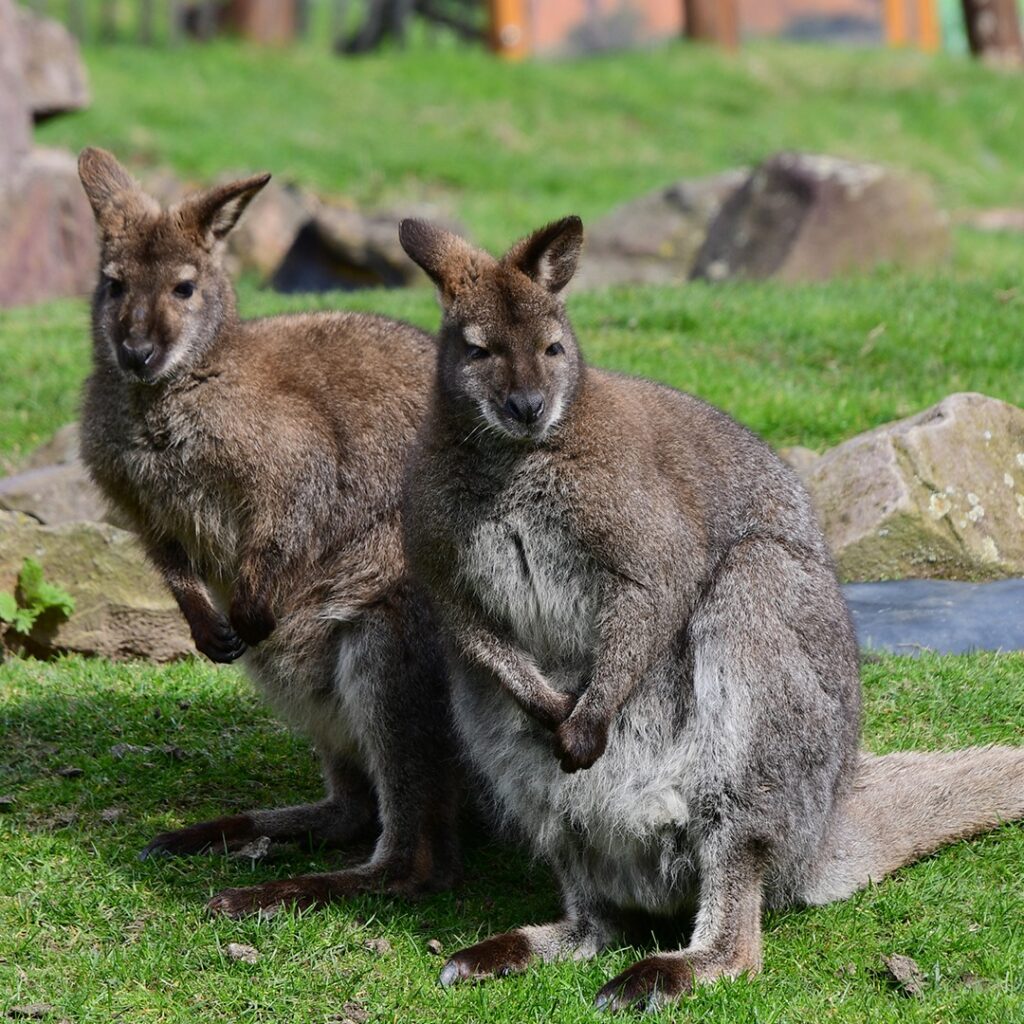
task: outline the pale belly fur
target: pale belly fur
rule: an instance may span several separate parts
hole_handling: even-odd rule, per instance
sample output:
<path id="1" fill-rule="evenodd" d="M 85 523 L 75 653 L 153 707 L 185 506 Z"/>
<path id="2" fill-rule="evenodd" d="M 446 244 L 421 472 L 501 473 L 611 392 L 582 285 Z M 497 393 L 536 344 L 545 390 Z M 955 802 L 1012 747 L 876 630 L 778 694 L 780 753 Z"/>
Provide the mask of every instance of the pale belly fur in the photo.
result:
<path id="1" fill-rule="evenodd" d="M 615 720 L 606 751 L 592 768 L 569 775 L 562 771 L 552 749 L 551 734 L 529 718 L 493 680 L 457 666 L 453 680 L 455 718 L 465 747 L 478 770 L 487 778 L 498 812 L 529 841 L 536 854 L 578 876 L 584 874 L 595 892 L 618 906 L 668 914 L 687 900 L 693 881 L 692 852 L 686 838 L 696 745 L 678 730 L 669 702 L 679 686 L 677 666 L 665 663 L 651 671 Z M 593 566 L 587 565 L 556 524 L 532 516 L 487 523 L 475 534 L 462 567 L 463 577 L 489 612 L 509 628 L 515 640 L 558 689 L 580 691 L 592 672 L 600 580 Z"/>

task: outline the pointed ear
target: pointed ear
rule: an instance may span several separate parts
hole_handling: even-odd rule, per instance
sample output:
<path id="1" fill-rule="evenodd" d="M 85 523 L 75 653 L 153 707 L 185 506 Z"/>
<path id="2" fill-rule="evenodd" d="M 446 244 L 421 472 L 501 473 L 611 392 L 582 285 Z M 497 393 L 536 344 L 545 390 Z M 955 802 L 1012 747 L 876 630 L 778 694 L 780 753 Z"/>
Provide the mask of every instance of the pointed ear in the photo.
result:
<path id="1" fill-rule="evenodd" d="M 112 154 L 102 149 L 89 147 L 80 152 L 78 163 L 79 177 L 100 228 L 106 232 L 117 230 L 131 217 L 156 211 L 156 202 L 146 195 L 138 184 Z"/>
<path id="2" fill-rule="evenodd" d="M 516 243 L 503 258 L 502 262 L 519 270 L 538 284 L 554 294 L 561 292 L 574 275 L 583 244 L 583 228 L 581 219 L 577 216 L 570 216 L 551 223 Z"/>
<path id="3" fill-rule="evenodd" d="M 271 173 L 265 173 L 219 186 L 186 198 L 174 208 L 184 225 L 194 230 L 204 242 L 213 243 L 221 240 L 231 231 L 250 202 L 271 179 Z"/>
<path id="4" fill-rule="evenodd" d="M 402 247 L 412 260 L 422 268 L 437 286 L 442 307 L 447 308 L 458 295 L 477 280 L 486 267 L 496 265 L 493 257 L 471 245 L 463 239 L 432 223 L 417 219 L 405 219 L 400 223 L 399 236 Z"/>

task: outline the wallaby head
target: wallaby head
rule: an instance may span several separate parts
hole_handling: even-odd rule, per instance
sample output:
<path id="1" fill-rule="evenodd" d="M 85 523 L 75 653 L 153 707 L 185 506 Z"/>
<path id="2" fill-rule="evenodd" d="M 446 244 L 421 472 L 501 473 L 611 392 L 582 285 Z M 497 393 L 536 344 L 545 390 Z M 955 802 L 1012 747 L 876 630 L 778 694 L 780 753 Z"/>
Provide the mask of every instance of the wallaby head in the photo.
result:
<path id="1" fill-rule="evenodd" d="M 573 216 L 553 223 L 520 240 L 499 261 L 442 228 L 420 220 L 404 220 L 399 235 L 406 253 L 427 272 L 438 288 L 443 314 L 440 336 L 439 391 L 448 412 L 470 423 L 484 423 L 500 436 L 522 442 L 542 441 L 557 424 L 577 393 L 581 372 L 581 354 L 560 295 L 573 276 L 582 246 L 583 232 L 581 220 Z"/>
<path id="2" fill-rule="evenodd" d="M 79 156 L 79 175 L 95 214 L 100 234 L 100 274 L 93 301 L 93 321 L 97 360 L 115 364 L 126 377 L 150 384 L 187 369 L 201 357 L 235 313 L 234 291 L 221 262 L 221 244 L 247 205 L 271 177 L 267 173 L 190 195 L 165 211 L 148 195 L 109 152 L 88 147 Z"/>

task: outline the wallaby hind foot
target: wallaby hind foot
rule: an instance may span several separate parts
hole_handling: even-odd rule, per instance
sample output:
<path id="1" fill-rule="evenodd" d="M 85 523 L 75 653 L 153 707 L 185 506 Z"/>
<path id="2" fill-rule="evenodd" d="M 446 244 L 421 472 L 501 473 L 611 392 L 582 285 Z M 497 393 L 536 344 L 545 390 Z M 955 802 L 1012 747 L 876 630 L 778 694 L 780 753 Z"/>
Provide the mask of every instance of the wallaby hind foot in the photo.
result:
<path id="1" fill-rule="evenodd" d="M 346 846 L 371 838 L 379 829 L 377 804 L 371 784 L 363 772 L 343 759 L 325 756 L 321 759 L 328 797 L 320 802 L 279 808 L 256 810 L 220 817 L 157 835 L 139 854 L 142 861 L 154 856 L 182 856 L 239 849 L 261 837 L 282 842 L 293 841 L 306 842 L 311 846 Z"/>

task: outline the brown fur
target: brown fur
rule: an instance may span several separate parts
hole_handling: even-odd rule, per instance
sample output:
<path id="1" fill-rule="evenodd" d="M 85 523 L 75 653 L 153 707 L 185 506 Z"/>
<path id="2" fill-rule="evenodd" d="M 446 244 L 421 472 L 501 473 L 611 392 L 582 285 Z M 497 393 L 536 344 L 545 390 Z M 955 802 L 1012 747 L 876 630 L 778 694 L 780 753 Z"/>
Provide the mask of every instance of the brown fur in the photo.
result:
<path id="1" fill-rule="evenodd" d="M 460 872 L 455 829 L 457 777 L 447 709 L 447 683 L 428 614 L 408 578 L 400 540 L 399 494 L 406 452 L 424 409 L 435 349 L 429 338 L 409 325 L 360 314 L 313 314 L 240 321 L 233 291 L 221 264 L 221 242 L 267 175 L 215 188 L 162 212 L 110 155 L 90 148 L 80 156 L 81 177 L 101 228 L 102 270 L 93 303 L 94 368 L 85 390 L 82 452 L 93 476 L 113 505 L 130 520 L 186 617 L 198 649 L 217 662 L 239 658 L 270 702 L 317 744 L 329 792 L 323 803 L 259 811 L 158 836 L 147 852 L 187 853 L 207 845 L 236 845 L 257 835 L 350 843 L 377 825 L 380 835 L 372 861 L 360 870 L 217 899 L 213 907 L 237 914 L 309 892 L 309 902 L 373 886 L 403 891 L 448 886 Z"/>

